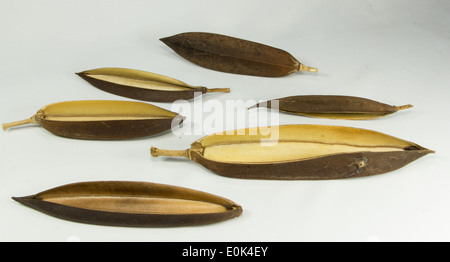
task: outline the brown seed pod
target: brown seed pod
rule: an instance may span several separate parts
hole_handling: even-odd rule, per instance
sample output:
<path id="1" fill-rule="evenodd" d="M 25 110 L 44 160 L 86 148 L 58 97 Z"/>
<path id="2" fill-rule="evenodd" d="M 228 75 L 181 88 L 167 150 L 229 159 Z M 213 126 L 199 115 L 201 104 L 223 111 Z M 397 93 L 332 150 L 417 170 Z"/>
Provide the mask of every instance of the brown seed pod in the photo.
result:
<path id="1" fill-rule="evenodd" d="M 393 106 L 364 98 L 349 96 L 317 95 L 308 95 L 306 96 L 294 96 L 276 99 L 256 104 L 248 109 L 262 107 L 273 108 L 283 112 L 295 114 L 312 117 L 338 119 L 361 120 L 377 118 L 383 117 L 404 109 L 411 108 L 413 105 Z"/>
<path id="2" fill-rule="evenodd" d="M 34 115 L 28 119 L 1 125 L 4 131 L 12 127 L 27 124 L 38 124 L 47 130 L 56 135 L 70 138 L 100 140 L 111 140 L 135 138 L 148 136 L 163 132 L 181 124 L 185 118 L 175 113 L 144 102 L 122 101 L 93 100 L 88 100 L 84 101 L 75 101 L 61 102 L 48 105 L 42 108 Z"/>
<path id="3" fill-rule="evenodd" d="M 193 63 L 206 68 L 218 71 L 237 74 L 268 77 L 280 77 L 300 71 L 318 72 L 318 69 L 306 66 L 302 64 L 290 54 L 283 50 L 262 44 L 246 40 L 213 33 L 193 32 L 183 33 L 160 39 L 164 43 L 174 50 L 177 54 Z"/>
<path id="4" fill-rule="evenodd" d="M 434 152 L 416 144 L 374 131 L 350 127 L 317 125 L 285 125 L 268 127 L 250 128 L 239 130 L 233 130 L 208 136 L 194 142 L 188 150 L 163 150 L 152 147 L 151 152 L 152 156 L 181 156 L 186 157 L 220 175 L 236 178 L 256 179 L 291 180 L 319 180 L 369 176 L 389 172 L 400 168 L 421 157 Z"/>
<path id="5" fill-rule="evenodd" d="M 131 69 L 121 68 L 98 68 L 100 69 L 87 70 L 76 74 L 94 86 L 101 90 L 120 96 L 144 101 L 163 102 L 172 102 L 180 99 L 187 100 L 192 99 L 194 95 L 215 92 L 230 92 L 229 88 L 221 88 L 211 89 L 201 86 L 192 86 L 176 79 L 154 73 Z"/>
<path id="6" fill-rule="evenodd" d="M 66 220 L 99 225 L 137 227 L 167 227 L 200 225 L 214 223 L 237 217 L 242 213 L 242 207 L 224 198 L 207 193 L 182 187 L 144 182 L 118 181 L 98 181 L 96 182 L 85 182 L 69 184 L 51 189 L 34 195 L 23 197 L 13 197 L 13 199 L 25 205 L 52 216 Z"/>

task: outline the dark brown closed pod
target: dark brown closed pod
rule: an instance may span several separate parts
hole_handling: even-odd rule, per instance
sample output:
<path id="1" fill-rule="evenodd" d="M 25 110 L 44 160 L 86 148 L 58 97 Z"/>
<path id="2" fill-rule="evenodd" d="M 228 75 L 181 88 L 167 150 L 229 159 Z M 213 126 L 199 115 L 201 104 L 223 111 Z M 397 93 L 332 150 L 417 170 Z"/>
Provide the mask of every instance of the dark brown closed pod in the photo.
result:
<path id="1" fill-rule="evenodd" d="M 195 32 L 187 32 L 160 39 L 164 43 L 176 52 L 177 54 L 191 62 L 203 67 L 214 70 L 228 73 L 268 77 L 279 77 L 291 74 L 300 71 L 318 72 L 316 68 L 305 66 L 289 53 L 283 50 L 263 44 L 233 37 L 213 33 Z"/>

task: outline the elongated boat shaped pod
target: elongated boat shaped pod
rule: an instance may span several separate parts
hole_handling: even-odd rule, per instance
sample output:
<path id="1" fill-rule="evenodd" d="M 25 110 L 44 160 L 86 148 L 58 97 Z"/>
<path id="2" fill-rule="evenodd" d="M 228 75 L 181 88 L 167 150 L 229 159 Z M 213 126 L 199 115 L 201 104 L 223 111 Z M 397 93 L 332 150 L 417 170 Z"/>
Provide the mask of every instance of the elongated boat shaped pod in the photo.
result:
<path id="1" fill-rule="evenodd" d="M 230 92 L 229 88 L 219 88 L 211 89 L 201 86 L 193 86 L 173 78 L 149 72 L 131 69 L 121 68 L 101 68 L 84 71 L 76 74 L 92 85 L 101 90 L 117 95 L 138 100 L 156 102 L 173 102 L 177 100 L 188 100 L 194 98 L 195 95 L 216 92 Z"/>
<path id="2" fill-rule="evenodd" d="M 286 51 L 266 45 L 238 38 L 213 33 L 195 32 L 187 32 L 160 39 L 164 43 L 182 57 L 187 60 L 202 67 L 218 71 L 236 74 L 269 77 L 279 77 L 302 71 L 307 71 L 316 73 L 318 69 L 303 65 L 294 57 Z"/>
<path id="3" fill-rule="evenodd" d="M 394 106 L 368 99 L 359 97 L 347 96 L 325 95 L 307 95 L 303 96 L 294 96 L 276 99 L 271 100 L 259 103 L 249 108 L 249 109 L 261 107 L 273 108 L 283 112 L 311 117 L 335 119 L 360 120 L 373 119 L 383 117 L 394 113 L 400 110 L 411 108 L 413 105 Z"/>
<path id="4" fill-rule="evenodd" d="M 12 127 L 28 124 L 38 124 L 53 134 L 64 137 L 80 139 L 95 140 L 112 140 L 136 138 L 154 135 L 170 129 L 180 124 L 185 118 L 175 113 L 144 102 L 122 101 L 94 100 L 88 100 L 84 101 L 75 101 L 61 102 L 48 105 L 42 108 L 34 115 L 28 119 L 1 125 L 5 131 Z"/>
<path id="5" fill-rule="evenodd" d="M 100 225 L 134 227 L 164 227 L 191 226 L 215 223 L 237 217 L 242 213 L 242 207 L 227 199 L 208 193 L 182 187 L 145 182 L 123 181 L 97 181 L 76 183 L 60 186 L 34 195 L 23 197 L 12 197 L 17 201 L 36 210 L 61 219 L 77 222 Z"/>
<path id="6" fill-rule="evenodd" d="M 319 180 L 369 176 L 389 172 L 400 168 L 421 157 L 434 152 L 416 144 L 374 131 L 350 127 L 317 125 L 286 125 L 279 126 L 252 128 L 224 132 L 207 136 L 192 143 L 190 148 L 186 150 L 165 150 L 152 147 L 151 152 L 152 156 L 179 156 L 186 157 L 202 165 L 206 168 L 220 175 L 235 178 L 285 180 Z"/>

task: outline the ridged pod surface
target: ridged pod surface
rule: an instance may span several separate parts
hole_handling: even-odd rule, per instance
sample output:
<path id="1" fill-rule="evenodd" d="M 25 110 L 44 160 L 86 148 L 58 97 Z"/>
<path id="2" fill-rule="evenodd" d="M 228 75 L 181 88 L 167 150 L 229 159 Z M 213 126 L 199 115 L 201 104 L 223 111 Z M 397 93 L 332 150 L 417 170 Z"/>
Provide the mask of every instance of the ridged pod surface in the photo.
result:
<path id="1" fill-rule="evenodd" d="M 307 95 L 303 96 L 294 96 L 270 100 L 268 101 L 259 103 L 249 108 L 249 109 L 261 107 L 273 108 L 283 112 L 295 114 L 312 117 L 337 119 L 361 120 L 378 118 L 392 114 L 398 111 L 412 107 L 412 105 L 394 106 L 368 99 L 359 97 L 347 96 L 325 95 Z"/>
<path id="2" fill-rule="evenodd" d="M 164 43 L 182 57 L 193 63 L 206 68 L 218 71 L 236 74 L 269 77 L 279 77 L 291 74 L 300 71 L 318 72 L 316 68 L 306 66 L 301 63 L 294 57 L 286 51 L 273 47 L 255 42 L 228 36 L 218 34 L 201 32 L 187 32 L 160 39 Z"/>

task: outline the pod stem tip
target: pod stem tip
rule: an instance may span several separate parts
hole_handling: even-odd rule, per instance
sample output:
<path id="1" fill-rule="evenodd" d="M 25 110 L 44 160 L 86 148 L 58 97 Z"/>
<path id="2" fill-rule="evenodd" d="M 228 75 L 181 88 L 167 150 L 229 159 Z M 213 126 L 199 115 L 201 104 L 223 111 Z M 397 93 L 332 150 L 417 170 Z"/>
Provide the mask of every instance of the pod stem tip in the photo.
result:
<path id="1" fill-rule="evenodd" d="M 208 89 L 207 88 L 206 93 L 219 92 L 229 93 L 230 92 L 230 88 L 211 88 L 213 89 Z"/>
<path id="2" fill-rule="evenodd" d="M 33 117 L 23 120 L 19 121 L 17 121 L 9 123 L 2 124 L 2 129 L 5 131 L 10 128 L 13 127 L 14 127 L 27 124 L 35 124 L 36 122 L 35 117 L 34 119 L 34 115 Z"/>
<path id="3" fill-rule="evenodd" d="M 155 147 L 151 147 L 151 151 L 150 149 L 151 155 L 153 157 L 163 156 L 178 157 L 188 157 L 188 150 L 169 150 L 159 149 Z"/>
<path id="4" fill-rule="evenodd" d="M 313 67 L 311 67 L 301 64 L 299 70 L 300 71 L 306 71 L 314 73 L 317 73 L 318 71 L 318 69 Z"/>
<path id="5" fill-rule="evenodd" d="M 403 110 L 408 109 L 413 107 L 414 106 L 410 104 L 406 104 L 408 105 L 396 106 L 397 112 L 399 110 Z"/>

